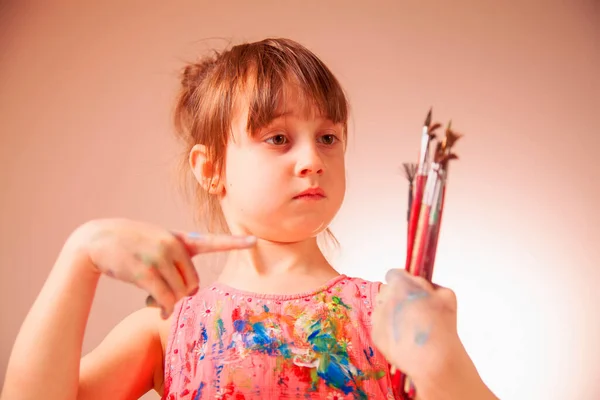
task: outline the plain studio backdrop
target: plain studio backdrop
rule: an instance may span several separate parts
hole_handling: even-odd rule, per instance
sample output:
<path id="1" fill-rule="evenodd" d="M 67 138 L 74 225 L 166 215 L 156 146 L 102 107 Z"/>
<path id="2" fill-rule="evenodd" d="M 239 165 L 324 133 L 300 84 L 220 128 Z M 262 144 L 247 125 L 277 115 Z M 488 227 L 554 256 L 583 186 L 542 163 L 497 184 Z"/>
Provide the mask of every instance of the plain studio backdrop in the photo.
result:
<path id="1" fill-rule="evenodd" d="M 598 264 L 599 252 L 600 140 L 600 4 L 596 1 L 336 1 L 192 1 L 45 2 L 2 2 L 0 26 L 0 236 L 0 375 L 4 376 L 9 353 L 19 327 L 48 273 L 63 242 L 74 227 L 92 218 L 119 216 L 148 221 L 170 228 L 193 229 L 191 208 L 177 188 L 175 167 L 179 154 L 170 120 L 182 62 L 228 44 L 274 36 L 292 37 L 315 51 L 339 77 L 352 103 L 347 199 L 332 228 L 342 246 L 332 257 L 341 272 L 381 281 L 387 269 L 405 265 L 407 183 L 401 171 L 401 163 L 416 160 L 421 126 L 431 105 L 437 122 L 448 123 L 465 135 L 455 148 L 461 159 L 452 165 L 434 280 L 455 290 L 459 298 L 459 332 L 484 379 L 501 399 L 600 399 L 600 373 Z M 123 317 L 143 305 L 145 296 L 139 289 L 103 278 L 89 320 L 84 352 L 90 350 Z M 214 279 L 219 267 L 209 258 L 197 261 L 204 285 Z"/>

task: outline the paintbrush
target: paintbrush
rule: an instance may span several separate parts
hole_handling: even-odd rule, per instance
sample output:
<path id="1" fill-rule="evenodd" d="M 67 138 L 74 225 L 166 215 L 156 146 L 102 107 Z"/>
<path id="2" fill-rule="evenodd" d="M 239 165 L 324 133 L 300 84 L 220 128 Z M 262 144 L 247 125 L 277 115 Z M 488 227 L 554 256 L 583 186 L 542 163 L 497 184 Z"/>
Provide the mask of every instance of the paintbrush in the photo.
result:
<path id="1" fill-rule="evenodd" d="M 414 275 L 421 276 L 431 282 L 445 199 L 449 160 L 459 158 L 451 152 L 453 146 L 461 136 L 451 129 L 451 121 L 447 126 L 444 138 L 436 143 L 433 159 L 429 161 L 429 141 L 435 139 L 434 130 L 438 128 L 440 124 L 431 125 L 431 109 L 426 120 L 427 131 L 422 131 L 430 137 L 425 152 L 423 151 L 424 145 L 424 136 L 422 135 L 419 163 L 417 167 L 416 177 L 412 176 L 408 164 L 404 164 L 406 176 L 409 181 L 409 216 L 407 259 L 406 269 Z M 416 395 L 416 390 L 409 377 L 391 366 L 392 383 L 403 399 L 414 399 Z M 420 192 L 418 188 L 419 184 L 424 185 Z M 421 182 L 416 181 L 421 177 Z"/>
<path id="2" fill-rule="evenodd" d="M 407 251 L 405 268 L 409 271 L 409 268 L 419 215 L 424 188 L 426 184 L 428 168 L 430 161 L 430 146 L 432 141 L 435 137 L 434 131 L 442 125 L 438 124 L 431 125 L 432 119 L 432 109 L 430 107 L 423 125 L 417 163 L 403 163 L 405 176 L 409 182 L 407 212 Z M 404 375 L 397 371 L 395 367 L 391 366 L 390 370 L 392 377 L 392 386 L 398 388 L 403 388 L 403 383 Z"/>
<path id="3" fill-rule="evenodd" d="M 404 174 L 409 183 L 408 187 L 408 191 L 407 224 L 407 231 L 409 225 L 412 206 L 413 202 L 414 194 L 414 182 L 417 171 L 417 163 L 403 163 Z"/>
<path id="4" fill-rule="evenodd" d="M 407 244 L 407 254 L 405 267 L 408 271 L 412 254 L 412 252 L 420 210 L 421 202 L 425 185 L 427 178 L 427 171 L 429 160 L 429 155 L 430 143 L 435 137 L 433 131 L 437 128 L 439 124 L 431 126 L 432 116 L 432 108 L 430 108 L 425 120 L 422 130 L 416 174 L 414 178 L 414 187 L 410 209 L 410 214 L 408 223 Z"/>
<path id="5" fill-rule="evenodd" d="M 416 276 L 420 276 L 431 282 L 433 275 L 434 264 L 440 230 L 441 219 L 444 207 L 449 161 L 458 158 L 451 150 L 456 141 L 462 136 L 452 131 L 450 122 L 446 130 L 443 140 L 437 143 L 432 162 L 427 174 L 427 180 L 422 199 L 417 227 L 411 253 L 412 257 L 409 266 L 409 271 Z M 400 379 L 396 379 L 403 389 L 402 394 L 405 399 L 416 399 L 416 389 L 408 376 L 402 373 Z"/>
<path id="6" fill-rule="evenodd" d="M 455 132 L 451 129 L 451 120 L 446 129 L 445 135 L 436 153 L 434 162 L 431 172 L 437 173 L 437 183 L 434 191 L 429 221 L 428 238 L 425 244 L 423 264 L 419 267 L 418 276 L 424 277 L 428 282 L 432 280 L 438 241 L 440 232 L 446 193 L 448 170 L 450 160 L 455 160 L 459 157 L 452 152 L 452 148 L 462 135 Z"/>

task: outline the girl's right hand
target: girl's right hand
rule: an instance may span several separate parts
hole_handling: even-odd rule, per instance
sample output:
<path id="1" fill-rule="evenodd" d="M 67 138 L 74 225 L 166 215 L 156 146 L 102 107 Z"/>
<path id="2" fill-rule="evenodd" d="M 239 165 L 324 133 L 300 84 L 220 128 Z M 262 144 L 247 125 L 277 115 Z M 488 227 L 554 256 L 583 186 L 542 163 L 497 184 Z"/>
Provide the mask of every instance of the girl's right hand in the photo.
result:
<path id="1" fill-rule="evenodd" d="M 78 247 L 83 249 L 98 272 L 125 282 L 131 283 L 148 292 L 151 305 L 161 307 L 162 317 L 167 318 L 172 312 L 177 301 L 186 296 L 193 295 L 199 288 L 199 277 L 191 259 L 196 255 L 202 253 L 242 249 L 252 247 L 256 242 L 256 238 L 243 236 L 187 234 L 169 231 L 147 223 L 122 219 L 104 219 L 87 222 L 75 234 Z"/>

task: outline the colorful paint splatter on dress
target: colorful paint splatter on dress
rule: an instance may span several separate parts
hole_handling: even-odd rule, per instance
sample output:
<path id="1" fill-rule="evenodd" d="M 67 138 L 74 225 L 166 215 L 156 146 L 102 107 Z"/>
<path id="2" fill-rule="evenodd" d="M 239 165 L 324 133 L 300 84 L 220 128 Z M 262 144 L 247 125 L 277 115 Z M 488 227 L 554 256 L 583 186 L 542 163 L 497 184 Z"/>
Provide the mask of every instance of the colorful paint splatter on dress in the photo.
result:
<path id="1" fill-rule="evenodd" d="M 394 399 L 388 365 L 384 357 L 373 347 L 370 336 L 372 302 L 381 284 L 341 275 L 314 292 L 287 296 L 256 294 L 236 290 L 219 283 L 203 290 L 195 296 L 180 300 L 175 311 L 176 316 L 169 338 L 165 363 L 165 380 L 163 400 L 232 399 Z"/>

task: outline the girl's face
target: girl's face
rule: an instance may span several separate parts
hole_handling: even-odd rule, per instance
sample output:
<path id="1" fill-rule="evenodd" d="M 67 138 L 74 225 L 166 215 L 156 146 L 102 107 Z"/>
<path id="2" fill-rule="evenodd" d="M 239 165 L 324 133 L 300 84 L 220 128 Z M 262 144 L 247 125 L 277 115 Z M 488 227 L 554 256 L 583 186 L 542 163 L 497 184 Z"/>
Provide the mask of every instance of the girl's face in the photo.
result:
<path id="1" fill-rule="evenodd" d="M 227 146 L 224 171 L 221 177 L 222 191 L 221 203 L 225 217 L 232 232 L 250 234 L 266 240 L 280 242 L 298 242 L 314 236 L 326 229 L 341 207 L 345 192 L 345 160 L 342 125 L 333 123 L 325 118 L 305 115 L 303 105 L 298 102 L 298 96 L 291 96 L 285 102 L 286 106 L 282 113 L 267 126 L 251 136 L 247 131 L 248 107 L 244 105 L 232 123 L 233 135 Z M 304 196 L 300 195 L 307 190 L 312 190 L 311 195 Z"/>

